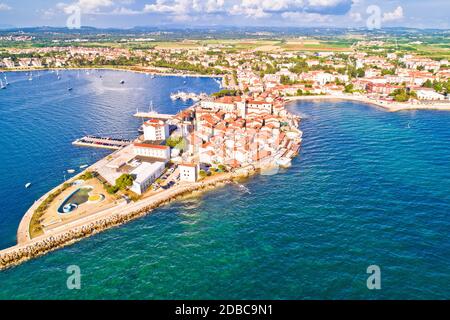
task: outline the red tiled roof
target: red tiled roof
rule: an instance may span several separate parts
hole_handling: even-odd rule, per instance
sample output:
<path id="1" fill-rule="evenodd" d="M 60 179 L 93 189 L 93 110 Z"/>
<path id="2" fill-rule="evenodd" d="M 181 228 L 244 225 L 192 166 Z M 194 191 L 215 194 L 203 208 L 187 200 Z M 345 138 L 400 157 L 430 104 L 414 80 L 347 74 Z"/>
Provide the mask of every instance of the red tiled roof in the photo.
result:
<path id="1" fill-rule="evenodd" d="M 155 145 L 144 143 L 134 143 L 135 148 L 136 147 L 145 148 L 155 149 L 166 150 L 171 148 L 167 146 Z"/>

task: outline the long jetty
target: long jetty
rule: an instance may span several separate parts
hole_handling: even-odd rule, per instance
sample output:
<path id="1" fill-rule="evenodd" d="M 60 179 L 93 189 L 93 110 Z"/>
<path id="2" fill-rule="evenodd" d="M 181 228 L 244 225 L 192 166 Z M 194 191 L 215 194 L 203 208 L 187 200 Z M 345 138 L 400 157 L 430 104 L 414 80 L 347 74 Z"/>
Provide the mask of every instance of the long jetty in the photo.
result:
<path id="1" fill-rule="evenodd" d="M 75 140 L 72 144 L 76 146 L 87 147 L 101 148 L 106 149 L 119 150 L 131 144 L 132 142 L 131 140 L 121 139 L 117 139 L 104 137 L 90 136 L 85 136 L 85 137 Z"/>
<path id="2" fill-rule="evenodd" d="M 174 188 L 147 198 L 135 203 L 122 203 L 114 208 L 108 209 L 89 216 L 84 217 L 69 223 L 63 227 L 55 229 L 35 238 L 0 251 L 0 270 L 14 266 L 47 253 L 74 243 L 82 239 L 127 222 L 146 215 L 150 213 L 155 209 L 180 197 L 191 194 L 196 191 L 208 190 L 222 184 L 230 183 L 233 178 L 239 177 L 239 174 L 231 173 L 225 173 L 205 181 L 181 185 Z"/>

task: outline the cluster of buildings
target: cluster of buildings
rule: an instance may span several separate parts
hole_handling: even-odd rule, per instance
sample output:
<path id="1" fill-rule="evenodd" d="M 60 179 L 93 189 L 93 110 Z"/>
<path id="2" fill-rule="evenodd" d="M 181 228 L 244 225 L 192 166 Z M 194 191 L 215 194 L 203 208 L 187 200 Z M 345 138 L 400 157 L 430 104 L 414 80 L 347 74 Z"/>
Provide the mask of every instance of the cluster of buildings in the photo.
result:
<path id="1" fill-rule="evenodd" d="M 207 46 L 191 48 L 158 48 L 131 51 L 119 48 L 54 47 L 31 49 L 12 49 L 11 53 L 17 55 L 32 55 L 34 58 L 5 58 L 0 61 L 0 67 L 9 68 L 45 67 L 50 65 L 58 67 L 68 66 L 75 57 L 93 61 L 98 58 L 108 61 L 124 58 L 139 57 L 148 62 L 149 66 L 159 61 L 176 64 L 183 62 L 222 70 L 225 74 L 224 87 L 235 92 L 218 98 L 208 98 L 181 112 L 170 120 L 150 119 L 143 124 L 143 135 L 132 144 L 116 153 L 98 172 L 112 185 L 122 173 L 129 173 L 135 177 L 131 190 L 138 194 L 144 194 L 161 177 L 175 176 L 178 182 L 196 182 L 204 168 L 223 166 L 230 170 L 235 170 L 248 167 L 259 168 L 269 164 L 287 165 L 298 152 L 301 144 L 302 132 L 298 129 L 299 119 L 285 110 L 283 97 L 301 95 L 341 94 L 345 92 L 354 91 L 375 99 L 388 99 L 395 90 L 405 88 L 416 92 L 417 99 L 429 101 L 448 99 L 442 92 L 437 92 L 429 83 L 450 81 L 449 61 L 445 60 L 438 61 L 423 57 L 391 53 L 372 55 L 359 50 L 356 44 L 351 51 L 337 54 L 330 52 L 302 53 L 289 51 L 263 52 L 248 50 L 225 52 L 223 46 Z M 172 148 L 165 143 L 173 135 L 184 140 L 184 149 Z"/>
<path id="2" fill-rule="evenodd" d="M 165 72 L 167 68 L 158 67 L 158 61 L 175 65 L 187 62 L 193 66 L 212 67 L 216 70 L 221 70 L 226 76 L 225 86 L 232 89 L 238 89 L 252 96 L 261 94 L 268 91 L 281 96 L 293 96 L 299 93 L 316 95 L 342 93 L 345 89 L 345 85 L 352 84 L 354 90 L 378 99 L 389 99 L 389 95 L 396 89 L 407 88 L 416 92 L 418 100 L 443 100 L 447 97 L 441 92 L 437 92 L 431 88 L 423 87 L 426 81 L 449 81 L 450 77 L 449 61 L 445 60 L 434 60 L 429 58 L 407 54 L 401 55 L 393 52 L 370 54 L 362 48 L 368 45 L 384 45 L 379 41 L 362 41 L 347 52 L 324 52 L 306 53 L 291 51 L 261 52 L 254 50 L 244 50 L 228 53 L 226 45 L 215 45 L 176 47 L 156 47 L 151 49 L 130 51 L 124 48 L 88 47 L 79 46 L 20 49 L 9 49 L 11 55 L 22 56 L 26 54 L 34 58 L 5 58 L 0 61 L 1 68 L 57 67 L 69 67 L 76 59 L 83 59 L 93 63 L 100 58 L 105 64 L 120 59 L 140 58 L 156 70 Z M 349 69 L 363 70 L 364 74 L 350 77 Z M 300 71 L 296 69 L 296 65 L 300 60 L 307 68 Z M 274 72 L 267 72 L 269 67 Z"/>
<path id="3" fill-rule="evenodd" d="M 4 41 L 21 42 L 30 41 L 34 39 L 35 39 L 35 37 L 27 35 L 8 35 L 4 36 L 0 36 L 0 41 Z"/>
<path id="4" fill-rule="evenodd" d="M 167 171 L 171 174 L 174 174 L 174 180 L 181 182 L 196 182 L 199 178 L 199 164 L 179 161 L 175 167 L 170 163 L 174 158 L 171 147 L 165 144 L 171 133 L 171 127 L 167 121 L 155 119 L 150 119 L 143 124 L 143 135 L 137 139 L 130 145 L 113 154 L 97 171 L 109 184 L 114 185 L 117 179 L 124 174 L 129 174 L 133 176 L 134 180 L 130 190 L 139 195 L 144 194 L 150 187 L 155 186 L 155 182 L 165 174 L 168 176 Z"/>
<path id="5" fill-rule="evenodd" d="M 24 49 L 22 48 L 13 48 L 8 50 L 11 57 L 3 59 L 0 63 L 0 67 L 12 69 L 15 68 L 28 68 L 32 67 L 36 68 L 49 67 L 70 67 L 75 59 L 81 59 L 87 62 L 94 62 L 95 60 L 100 58 L 105 61 L 110 62 L 122 58 L 128 59 L 136 55 L 144 56 L 143 52 L 137 52 L 132 55 L 129 50 L 118 48 L 113 48 L 97 47 L 93 48 L 83 47 L 58 47 L 31 48 Z M 21 58 L 24 56 L 29 56 L 33 58 Z M 13 59 L 12 57 L 18 57 Z"/>
<path id="6" fill-rule="evenodd" d="M 301 131 L 298 130 L 299 118 L 289 114 L 285 109 L 282 101 L 274 97 L 259 97 L 258 100 L 244 96 L 231 97 L 227 96 L 213 100 L 203 101 L 198 105 L 177 116 L 177 121 L 184 122 L 189 119 L 194 129 L 186 137 L 189 146 L 188 153 L 189 157 L 199 163 L 213 166 L 219 164 L 224 165 L 232 169 L 236 169 L 250 166 L 259 167 L 272 164 L 287 164 L 298 153 L 301 142 Z"/>
<path id="7" fill-rule="evenodd" d="M 171 120 L 150 119 L 143 124 L 143 135 L 130 145 L 115 153 L 98 171 L 101 176 L 111 184 L 124 173 L 130 174 L 135 178 L 131 190 L 140 195 L 150 189 L 162 175 L 166 179 L 172 178 L 175 183 L 192 182 L 198 181 L 201 171 L 221 167 L 227 170 L 236 170 L 249 167 L 255 169 L 272 165 L 289 166 L 291 159 L 299 152 L 302 134 L 298 128 L 300 119 L 286 111 L 283 101 L 274 94 L 263 93 L 257 99 L 246 96 L 224 97 L 204 100 L 174 116 Z M 182 147 L 169 147 L 166 142 L 170 137 L 182 140 Z"/>
<path id="8" fill-rule="evenodd" d="M 276 72 L 266 73 L 261 77 L 251 63 L 245 63 L 238 66 L 237 71 L 238 88 L 243 91 L 260 94 L 265 91 L 282 96 L 295 96 L 300 94 L 325 95 L 342 94 L 346 89 L 346 85 L 352 84 L 352 90 L 372 98 L 389 100 L 391 95 L 395 90 L 404 88 L 417 93 L 417 99 L 427 101 L 446 100 L 447 98 L 444 92 L 437 92 L 425 83 L 444 82 L 450 81 L 450 72 L 448 59 L 438 61 L 423 57 L 417 57 L 410 55 L 399 57 L 394 53 L 389 53 L 384 56 L 371 56 L 364 52 L 350 52 L 337 56 L 333 52 L 325 55 L 308 56 L 304 55 L 298 56 L 309 69 L 301 72 L 295 72 L 295 62 L 278 63 Z M 276 58 L 282 61 L 289 61 L 291 54 L 278 53 Z M 351 67 L 359 71 L 356 76 L 350 77 L 348 72 Z M 358 73 L 362 70 L 362 75 Z"/>

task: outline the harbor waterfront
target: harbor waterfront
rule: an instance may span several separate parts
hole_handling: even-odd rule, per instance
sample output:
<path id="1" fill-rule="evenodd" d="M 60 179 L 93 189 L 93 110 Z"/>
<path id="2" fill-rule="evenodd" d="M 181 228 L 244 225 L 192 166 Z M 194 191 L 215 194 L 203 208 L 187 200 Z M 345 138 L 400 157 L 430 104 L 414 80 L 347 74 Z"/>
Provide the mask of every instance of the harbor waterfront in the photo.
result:
<path id="1" fill-rule="evenodd" d="M 448 226 L 444 215 L 449 210 L 448 180 L 449 117 L 432 111 L 391 114 L 354 102 L 302 102 L 291 106 L 291 111 L 305 116 L 305 144 L 300 158 L 295 160 L 291 169 L 276 176 L 258 176 L 241 184 L 215 190 L 198 198 L 187 199 L 157 210 L 150 216 L 13 269 L 1 273 L 0 278 L 5 287 L 0 298 L 29 298 L 41 292 L 42 285 L 20 292 L 20 282 L 43 283 L 49 297 L 106 298 L 318 298 L 394 298 L 406 294 L 411 298 L 448 298 L 448 276 L 444 273 L 448 265 L 449 245 L 445 231 Z M 68 292 L 58 280 L 65 277 L 67 260 L 79 265 L 88 279 L 83 290 L 77 293 Z M 365 289 L 365 268 L 373 262 L 385 267 L 386 274 L 385 290 L 374 295 Z M 427 143 L 419 143 L 418 136 Z"/>
<path id="2" fill-rule="evenodd" d="M 176 115 L 160 114 L 154 110 L 153 101 L 149 107 L 150 120 L 146 121 L 139 111 L 133 116 L 142 118 L 141 134 L 134 140 L 86 136 L 73 142 L 77 146 L 116 149 L 116 151 L 44 195 L 29 208 L 20 222 L 17 234 L 17 245 L 0 251 L 0 269 L 5 269 L 49 252 L 78 240 L 145 214 L 178 196 L 237 178 L 246 177 L 258 170 L 276 169 L 280 166 L 287 167 L 298 153 L 302 142 L 302 133 L 299 129 L 300 118 L 287 112 L 281 99 L 276 98 L 270 102 L 237 97 L 209 98 L 207 93 L 188 93 L 176 97 L 171 93 L 171 100 L 199 102 L 191 107 L 181 110 Z M 103 80 L 103 76 L 96 73 L 92 76 Z M 73 174 L 77 171 L 69 168 L 68 173 Z M 120 85 L 124 85 L 126 81 L 121 79 Z M 32 183 L 27 183 L 25 187 L 29 188 Z M 69 87 L 69 92 L 73 92 L 73 87 Z M 61 79 L 58 72 L 57 81 Z"/>
<path id="3" fill-rule="evenodd" d="M 56 72 L 46 71 L 35 72 L 33 81 L 29 81 L 26 72 L 8 73 L 10 85 L 7 90 L 2 90 L 0 100 L 1 124 L 4 131 L 1 155 L 2 164 L 1 173 L 2 183 L 7 184 L 9 188 L 1 188 L 1 204 L 2 212 L 0 222 L 1 233 L 0 248 L 12 247 L 16 242 L 16 231 L 22 216 L 34 202 L 51 189 L 82 171 L 81 166 L 91 165 L 112 152 L 111 151 L 74 147 L 72 142 L 84 135 L 113 136 L 118 138 L 133 139 L 137 136 L 138 129 L 143 120 L 133 117 L 137 110 L 148 111 L 152 102 L 155 110 L 174 114 L 190 105 L 186 102 L 170 100 L 171 91 L 185 90 L 211 93 L 218 90 L 218 84 L 210 78 L 157 77 L 153 79 L 149 75 L 120 71 L 98 70 L 76 70 L 61 72 L 59 81 Z M 126 79 L 126 85 L 120 85 L 117 79 Z M 23 187 L 28 183 L 32 184 L 28 190 Z M 72 174 L 68 173 L 72 169 L 77 170 Z M 68 87 L 74 87 L 72 91 L 67 91 Z"/>

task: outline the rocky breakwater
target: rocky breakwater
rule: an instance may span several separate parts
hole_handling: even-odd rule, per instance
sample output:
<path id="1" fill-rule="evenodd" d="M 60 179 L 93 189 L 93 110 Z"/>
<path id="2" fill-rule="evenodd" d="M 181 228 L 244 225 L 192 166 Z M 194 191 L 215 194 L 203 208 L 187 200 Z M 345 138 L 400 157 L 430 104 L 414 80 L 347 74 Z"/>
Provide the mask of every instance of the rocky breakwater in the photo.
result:
<path id="1" fill-rule="evenodd" d="M 230 182 L 235 178 L 239 178 L 240 174 L 230 173 L 226 173 L 212 178 L 202 182 L 179 186 L 171 190 L 168 190 L 161 194 L 141 200 L 137 202 L 121 208 L 114 213 L 79 226 L 71 228 L 70 226 L 57 234 L 45 235 L 22 244 L 0 251 L 0 270 L 15 266 L 29 260 L 46 254 L 57 249 L 70 245 L 82 239 L 98 233 L 110 228 L 118 226 L 148 214 L 153 210 L 172 201 L 184 196 L 191 194 L 196 191 L 204 191 L 212 189 Z"/>

